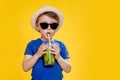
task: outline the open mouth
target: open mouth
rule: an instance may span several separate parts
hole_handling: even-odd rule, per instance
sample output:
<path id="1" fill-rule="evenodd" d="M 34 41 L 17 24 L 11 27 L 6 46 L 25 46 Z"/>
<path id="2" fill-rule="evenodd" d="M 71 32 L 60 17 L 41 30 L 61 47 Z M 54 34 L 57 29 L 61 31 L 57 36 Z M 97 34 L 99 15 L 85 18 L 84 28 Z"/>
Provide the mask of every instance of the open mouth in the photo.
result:
<path id="1" fill-rule="evenodd" d="M 49 34 L 50 37 L 51 33 L 49 32 L 46 33 L 47 39 Z"/>
<path id="2" fill-rule="evenodd" d="M 48 32 L 47 31 L 47 35 L 52 33 Z"/>

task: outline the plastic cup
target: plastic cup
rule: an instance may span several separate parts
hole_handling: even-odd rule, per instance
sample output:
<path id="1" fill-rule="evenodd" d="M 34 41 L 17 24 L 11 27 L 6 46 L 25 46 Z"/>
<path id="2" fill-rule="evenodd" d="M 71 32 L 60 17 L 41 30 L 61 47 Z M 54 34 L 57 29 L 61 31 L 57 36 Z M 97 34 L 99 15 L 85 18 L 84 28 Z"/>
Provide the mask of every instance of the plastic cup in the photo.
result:
<path id="1" fill-rule="evenodd" d="M 47 53 L 43 55 L 44 61 L 44 65 L 46 66 L 50 66 L 54 65 L 55 59 L 53 54 L 51 54 L 50 49 L 50 47 L 47 48 L 43 51 Z M 49 46 L 48 42 L 45 42 L 43 43 Z"/>

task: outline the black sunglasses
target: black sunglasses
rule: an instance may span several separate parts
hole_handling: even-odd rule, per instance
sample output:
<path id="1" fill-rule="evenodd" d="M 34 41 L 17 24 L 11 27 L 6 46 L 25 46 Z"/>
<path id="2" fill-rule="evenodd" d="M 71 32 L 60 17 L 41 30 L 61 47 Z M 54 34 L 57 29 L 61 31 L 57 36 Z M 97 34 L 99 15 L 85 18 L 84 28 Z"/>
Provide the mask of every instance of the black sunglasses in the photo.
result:
<path id="1" fill-rule="evenodd" d="M 44 23 L 40 23 L 41 28 L 43 29 L 47 29 L 50 24 L 50 28 L 54 30 L 57 29 L 58 25 L 58 23 L 49 23 L 51 24 L 47 23 L 43 22 Z"/>

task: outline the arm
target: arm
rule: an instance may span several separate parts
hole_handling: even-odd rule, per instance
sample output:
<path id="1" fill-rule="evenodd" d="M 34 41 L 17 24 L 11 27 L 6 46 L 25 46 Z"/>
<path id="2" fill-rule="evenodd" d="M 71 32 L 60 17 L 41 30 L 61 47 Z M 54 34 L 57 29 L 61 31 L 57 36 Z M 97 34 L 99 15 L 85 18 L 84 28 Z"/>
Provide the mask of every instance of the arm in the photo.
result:
<path id="1" fill-rule="evenodd" d="M 42 52 L 48 47 L 46 45 L 42 44 L 39 48 L 37 52 L 36 51 L 35 55 L 31 56 L 33 55 L 25 55 L 22 65 L 24 71 L 26 72 L 30 70 L 31 68 L 32 70 L 32 68 L 35 64 L 39 58 L 41 58 L 44 53 L 45 55 L 45 52 Z"/>
<path id="2" fill-rule="evenodd" d="M 68 73 L 71 71 L 71 64 L 69 59 L 63 59 L 60 55 L 60 57 L 56 59 L 63 70 Z"/>
<path id="3" fill-rule="evenodd" d="M 59 48 L 56 44 L 52 44 L 53 49 L 52 47 L 51 52 L 53 54 L 55 54 L 55 58 L 59 64 L 62 69 L 63 70 L 68 73 L 69 72 L 71 71 L 71 64 L 69 59 L 64 59 L 60 56 L 60 52 Z"/>
<path id="4" fill-rule="evenodd" d="M 32 70 L 32 68 L 39 58 L 36 54 L 34 56 L 30 55 L 25 55 L 22 65 L 24 71 L 26 72 L 30 70 L 31 68 Z"/>

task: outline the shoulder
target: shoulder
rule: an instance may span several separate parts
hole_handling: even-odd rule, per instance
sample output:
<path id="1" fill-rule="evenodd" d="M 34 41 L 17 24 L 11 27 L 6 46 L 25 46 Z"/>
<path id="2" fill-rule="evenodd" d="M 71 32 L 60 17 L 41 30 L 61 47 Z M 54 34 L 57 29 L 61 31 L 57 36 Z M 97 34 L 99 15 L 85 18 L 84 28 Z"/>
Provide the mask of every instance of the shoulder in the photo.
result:
<path id="1" fill-rule="evenodd" d="M 40 42 L 42 42 L 40 38 L 39 38 L 32 40 L 28 43 L 30 44 L 34 44 Z"/>
<path id="2" fill-rule="evenodd" d="M 55 40 L 53 41 L 61 47 L 65 47 L 65 45 L 62 41 L 58 40 Z"/>
<path id="3" fill-rule="evenodd" d="M 28 45 L 31 46 L 35 46 L 39 44 L 39 46 L 42 42 L 40 38 L 34 40 L 32 40 L 28 42 Z"/>
<path id="4" fill-rule="evenodd" d="M 59 40 L 54 40 L 54 42 L 59 44 L 63 44 L 63 42 Z"/>
<path id="5" fill-rule="evenodd" d="M 34 39 L 36 40 L 31 40 L 27 45 L 25 52 L 25 54 L 27 54 L 34 55 L 32 54 L 36 53 L 37 49 L 38 49 L 42 42 L 40 39 Z"/>

